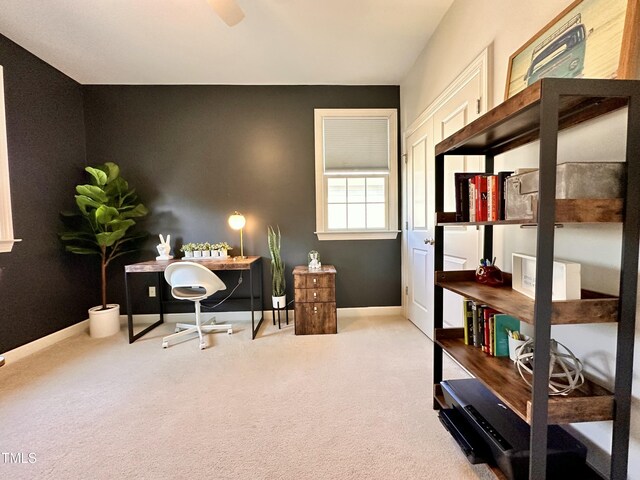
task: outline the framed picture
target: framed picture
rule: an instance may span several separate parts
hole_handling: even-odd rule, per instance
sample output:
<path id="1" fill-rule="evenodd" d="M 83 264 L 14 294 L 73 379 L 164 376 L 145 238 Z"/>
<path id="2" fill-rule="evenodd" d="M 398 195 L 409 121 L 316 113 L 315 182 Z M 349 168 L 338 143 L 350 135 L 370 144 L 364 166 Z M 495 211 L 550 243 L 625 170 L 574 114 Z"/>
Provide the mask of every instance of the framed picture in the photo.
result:
<path id="1" fill-rule="evenodd" d="M 509 61 L 505 94 L 505 100 L 544 77 L 626 79 L 635 77 L 640 51 L 640 0 L 577 0 L 571 4 L 510 57 Z"/>

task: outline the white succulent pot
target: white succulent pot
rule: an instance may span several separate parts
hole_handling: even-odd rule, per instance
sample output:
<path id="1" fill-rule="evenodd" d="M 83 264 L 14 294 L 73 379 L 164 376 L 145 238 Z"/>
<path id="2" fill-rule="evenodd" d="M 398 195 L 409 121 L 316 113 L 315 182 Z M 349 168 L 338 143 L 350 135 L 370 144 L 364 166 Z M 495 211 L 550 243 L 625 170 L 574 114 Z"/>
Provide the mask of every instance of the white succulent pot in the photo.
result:
<path id="1" fill-rule="evenodd" d="M 193 252 L 193 257 L 198 258 L 198 257 L 202 257 L 202 252 L 203 251 L 197 250 Z"/>
<path id="2" fill-rule="evenodd" d="M 205 257 L 210 257 L 211 255 L 211 251 L 209 250 L 203 250 L 202 252 L 202 256 Z"/>
<path id="3" fill-rule="evenodd" d="M 221 250 L 218 250 L 218 254 L 219 258 L 226 258 L 228 257 L 226 248 Z"/>
<path id="4" fill-rule="evenodd" d="M 120 331 L 120 306 L 117 304 L 107 304 L 107 309 L 103 310 L 101 305 L 93 307 L 88 310 L 89 316 L 89 322 L 90 336 L 93 338 L 100 338 L 114 335 Z"/>
<path id="5" fill-rule="evenodd" d="M 187 251 L 185 252 L 184 253 L 184 257 L 187 258 L 193 258 L 193 252 L 191 251 Z"/>
<path id="6" fill-rule="evenodd" d="M 284 296 L 272 296 L 272 302 L 273 308 L 281 309 L 286 307 L 286 295 L 282 295 Z"/>

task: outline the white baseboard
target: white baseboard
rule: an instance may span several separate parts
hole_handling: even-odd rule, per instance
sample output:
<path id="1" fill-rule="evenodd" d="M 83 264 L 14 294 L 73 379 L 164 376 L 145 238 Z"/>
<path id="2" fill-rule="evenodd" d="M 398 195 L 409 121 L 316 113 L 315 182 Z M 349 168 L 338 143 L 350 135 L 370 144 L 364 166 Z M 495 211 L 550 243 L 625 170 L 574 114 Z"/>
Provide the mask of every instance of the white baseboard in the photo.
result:
<path id="1" fill-rule="evenodd" d="M 7 365 L 24 358 L 36 352 L 49 347 L 65 339 L 76 335 L 88 331 L 88 319 L 71 326 L 21 346 L 2 354 L 4 357 Z"/>
<path id="2" fill-rule="evenodd" d="M 402 306 L 384 306 L 382 307 L 363 307 L 341 308 L 337 308 L 338 318 L 357 318 L 377 316 L 402 316 Z"/>
<path id="3" fill-rule="evenodd" d="M 2 354 L 7 364 L 17 361 L 72 336 L 88 331 L 88 319 Z M 359 318 L 377 316 L 402 316 L 402 306 L 386 306 L 384 307 L 370 307 L 338 308 L 338 318 Z M 208 321 L 215 315 L 217 323 L 250 321 L 250 311 L 241 311 L 239 312 L 219 312 L 215 313 L 207 312 L 202 313 L 203 321 Z M 169 323 L 184 322 L 193 322 L 193 313 L 164 314 L 165 322 Z M 141 314 L 133 316 L 134 324 L 151 324 L 158 320 L 158 314 Z M 262 317 L 267 321 L 272 321 L 272 310 L 262 311 Z M 120 315 L 121 325 L 127 325 L 127 315 Z M 289 322 L 294 321 L 294 309 L 289 309 Z M 255 322 L 260 320 L 260 312 L 256 311 Z M 285 320 L 283 311 L 281 322 Z"/>

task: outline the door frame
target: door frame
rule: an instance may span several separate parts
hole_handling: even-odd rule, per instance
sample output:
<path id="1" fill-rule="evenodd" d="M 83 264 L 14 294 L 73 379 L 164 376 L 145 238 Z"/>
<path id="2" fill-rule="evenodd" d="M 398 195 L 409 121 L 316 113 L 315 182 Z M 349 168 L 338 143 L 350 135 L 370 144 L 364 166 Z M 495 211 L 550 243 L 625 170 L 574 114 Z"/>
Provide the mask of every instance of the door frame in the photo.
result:
<path id="1" fill-rule="evenodd" d="M 402 313 L 404 317 L 408 318 L 407 310 L 408 306 L 408 257 L 408 245 L 407 241 L 408 223 L 408 207 L 407 202 L 408 198 L 407 171 L 407 139 L 419 128 L 432 118 L 436 112 L 473 79 L 479 75 L 481 86 L 481 96 L 479 100 L 479 113 L 486 113 L 492 103 L 491 91 L 489 87 L 492 83 L 492 45 L 490 44 L 484 49 L 424 111 L 402 133 L 402 160 L 401 164 L 402 192 L 402 216 L 401 227 L 403 233 L 401 243 L 401 270 L 402 274 L 401 297 Z"/>

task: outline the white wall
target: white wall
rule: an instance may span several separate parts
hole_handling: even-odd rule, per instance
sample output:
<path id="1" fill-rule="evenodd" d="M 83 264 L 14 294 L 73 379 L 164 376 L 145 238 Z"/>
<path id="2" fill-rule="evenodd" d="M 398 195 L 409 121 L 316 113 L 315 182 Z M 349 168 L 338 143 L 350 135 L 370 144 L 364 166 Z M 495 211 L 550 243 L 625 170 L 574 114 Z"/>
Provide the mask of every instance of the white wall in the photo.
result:
<path id="1" fill-rule="evenodd" d="M 495 106 L 503 101 L 508 57 L 572 1 L 570 0 L 540 0 L 536 2 L 501 0 L 456 0 L 401 85 L 402 130 L 407 129 L 421 113 L 487 45 L 493 44 L 492 95 L 488 105 Z M 556 231 L 556 257 L 580 262 L 582 266 L 582 281 L 584 288 L 615 294 L 618 290 L 621 232 L 620 225 L 599 225 L 595 226 L 567 226 Z M 620 111 L 562 133 L 559 144 L 559 158 L 563 161 L 623 161 L 626 112 Z M 605 386 L 612 387 L 615 364 L 616 326 L 595 324 L 591 325 L 552 327 L 552 336 L 569 347 L 585 363 L 588 374 Z M 499 265 L 507 271 L 511 271 L 510 260 L 513 251 L 535 254 L 535 230 L 509 226 L 494 229 L 496 253 Z M 607 474 L 611 439 L 611 421 L 573 425 L 590 447 L 589 460 L 600 470 Z M 629 462 L 629 479 L 640 479 L 640 354 L 636 351 L 634 362 L 634 373 L 631 443 Z M 496 159 L 496 170 L 511 169 L 515 166 L 537 166 L 538 144 L 534 143 L 515 150 Z M 640 339 L 640 322 L 637 323 L 636 340 Z"/>

